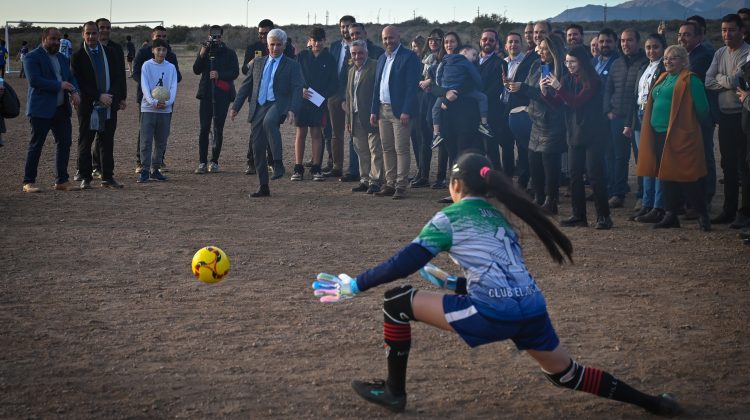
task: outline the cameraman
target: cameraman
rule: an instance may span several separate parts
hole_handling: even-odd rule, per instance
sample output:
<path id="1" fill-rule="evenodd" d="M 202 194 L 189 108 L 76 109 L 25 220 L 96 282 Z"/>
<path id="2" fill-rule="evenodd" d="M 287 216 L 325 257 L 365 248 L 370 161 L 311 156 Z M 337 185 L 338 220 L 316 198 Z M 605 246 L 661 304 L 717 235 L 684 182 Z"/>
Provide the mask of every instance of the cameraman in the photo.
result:
<path id="1" fill-rule="evenodd" d="M 202 174 L 219 171 L 218 161 L 221 150 L 223 135 L 223 130 L 229 106 L 235 99 L 236 93 L 233 81 L 239 76 L 239 67 L 237 55 L 233 49 L 229 48 L 221 41 L 223 30 L 219 25 L 210 26 L 208 41 L 203 43 L 198 56 L 193 66 L 193 70 L 196 75 L 201 75 L 197 96 L 200 101 L 199 111 L 200 119 L 199 148 L 199 164 L 195 174 Z M 208 142 L 209 133 L 213 121 L 214 132 L 210 165 L 207 166 Z"/>

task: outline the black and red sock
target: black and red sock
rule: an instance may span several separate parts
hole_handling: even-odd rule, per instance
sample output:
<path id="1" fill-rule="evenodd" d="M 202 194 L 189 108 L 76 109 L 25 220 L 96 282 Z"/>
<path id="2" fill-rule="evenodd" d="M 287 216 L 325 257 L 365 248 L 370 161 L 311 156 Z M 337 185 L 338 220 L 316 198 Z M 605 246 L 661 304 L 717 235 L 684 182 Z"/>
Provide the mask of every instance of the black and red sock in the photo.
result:
<path id="1" fill-rule="evenodd" d="M 605 398 L 611 399 L 636 405 L 646 409 L 652 411 L 658 408 L 660 399 L 658 396 L 652 396 L 643 393 L 631 387 L 625 383 L 619 380 L 607 372 L 596 368 L 586 367 L 571 360 L 569 367 L 560 373 L 552 374 L 545 373 L 549 380 L 558 386 L 565 387 L 571 389 L 590 393 Z"/>
<path id="2" fill-rule="evenodd" d="M 411 345 L 411 327 L 409 323 L 394 323 L 386 313 L 384 324 L 384 338 L 387 351 L 387 355 L 388 377 L 386 383 L 390 391 L 396 396 L 401 396 L 405 395 L 405 388 L 406 372 L 409 353 Z"/>

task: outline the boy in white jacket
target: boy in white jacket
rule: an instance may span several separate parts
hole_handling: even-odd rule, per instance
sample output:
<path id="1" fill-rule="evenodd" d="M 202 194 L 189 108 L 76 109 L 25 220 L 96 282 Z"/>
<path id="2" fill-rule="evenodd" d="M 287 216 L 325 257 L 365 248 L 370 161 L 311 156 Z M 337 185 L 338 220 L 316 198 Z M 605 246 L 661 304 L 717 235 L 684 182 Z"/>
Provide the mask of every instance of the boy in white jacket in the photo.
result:
<path id="1" fill-rule="evenodd" d="M 152 43 L 152 50 L 154 57 L 143 64 L 141 74 L 141 84 L 143 95 L 141 103 L 141 134 L 140 155 L 143 168 L 137 180 L 139 184 L 150 180 L 167 181 L 166 177 L 159 171 L 165 151 L 170 130 L 172 111 L 172 107 L 176 97 L 177 89 L 177 73 L 174 65 L 165 60 L 168 48 L 166 41 L 162 39 L 155 39 Z M 169 98 L 162 97 L 163 92 L 155 92 L 157 86 L 169 90 Z"/>

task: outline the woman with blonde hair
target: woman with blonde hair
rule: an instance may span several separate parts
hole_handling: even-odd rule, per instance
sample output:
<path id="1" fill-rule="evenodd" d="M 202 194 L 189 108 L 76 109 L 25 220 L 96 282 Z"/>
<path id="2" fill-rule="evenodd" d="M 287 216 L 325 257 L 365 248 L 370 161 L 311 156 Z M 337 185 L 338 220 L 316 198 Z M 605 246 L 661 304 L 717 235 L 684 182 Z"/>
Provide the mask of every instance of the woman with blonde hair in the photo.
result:
<path id="1" fill-rule="evenodd" d="M 698 77 L 689 71 L 689 55 L 683 47 L 674 45 L 665 49 L 664 60 L 665 72 L 660 75 L 650 93 L 644 113 L 636 175 L 641 176 L 656 176 L 662 183 L 665 197 L 666 211 L 662 220 L 655 224 L 653 228 L 680 228 L 680 223 L 676 213 L 680 202 L 681 190 L 684 191 L 692 207 L 698 211 L 700 229 L 704 231 L 712 230 L 704 197 L 704 183 L 700 181 L 707 173 L 702 140 L 701 122 L 709 117 L 709 107 L 703 84 Z"/>

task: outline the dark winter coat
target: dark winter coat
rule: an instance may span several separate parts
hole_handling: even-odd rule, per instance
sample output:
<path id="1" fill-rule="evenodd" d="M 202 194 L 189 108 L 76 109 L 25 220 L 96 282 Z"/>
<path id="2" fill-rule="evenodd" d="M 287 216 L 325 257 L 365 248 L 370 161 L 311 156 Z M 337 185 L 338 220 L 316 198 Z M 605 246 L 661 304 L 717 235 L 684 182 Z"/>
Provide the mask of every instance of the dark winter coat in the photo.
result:
<path id="1" fill-rule="evenodd" d="M 552 103 L 551 99 L 554 95 L 552 88 L 548 88 L 547 98 L 542 94 L 539 87 L 541 75 L 541 61 L 537 60 L 532 65 L 525 83 L 521 87 L 521 92 L 529 98 L 529 103 L 527 111 L 532 123 L 529 145 L 529 151 L 545 153 L 561 153 L 567 150 L 566 139 L 565 115 L 560 106 Z"/>

